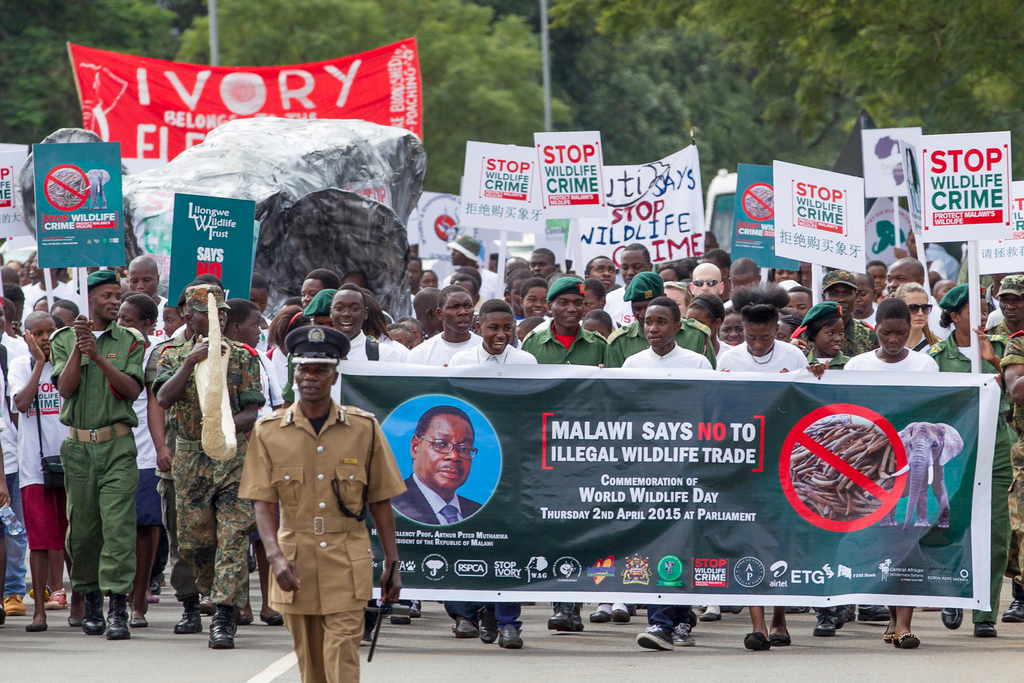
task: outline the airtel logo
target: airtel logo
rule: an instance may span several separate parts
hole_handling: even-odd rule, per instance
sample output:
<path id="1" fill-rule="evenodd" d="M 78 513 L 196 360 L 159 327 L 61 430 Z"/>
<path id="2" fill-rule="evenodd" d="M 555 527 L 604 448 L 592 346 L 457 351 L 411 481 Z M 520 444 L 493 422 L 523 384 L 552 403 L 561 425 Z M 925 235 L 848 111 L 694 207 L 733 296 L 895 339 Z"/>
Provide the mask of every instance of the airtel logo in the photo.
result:
<path id="1" fill-rule="evenodd" d="M 484 577 L 487 573 L 487 562 L 479 560 L 458 560 L 455 564 L 455 572 L 458 576 L 465 577 Z"/>

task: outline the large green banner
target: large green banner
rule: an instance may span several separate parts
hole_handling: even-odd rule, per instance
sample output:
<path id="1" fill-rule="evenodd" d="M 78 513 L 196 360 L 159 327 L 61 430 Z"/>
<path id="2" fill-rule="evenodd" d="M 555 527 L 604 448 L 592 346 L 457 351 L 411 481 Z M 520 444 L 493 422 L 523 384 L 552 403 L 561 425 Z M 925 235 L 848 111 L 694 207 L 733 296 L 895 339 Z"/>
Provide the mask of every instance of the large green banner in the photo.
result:
<path id="1" fill-rule="evenodd" d="M 392 501 L 396 514 L 404 596 L 427 599 L 616 601 L 639 603 L 782 605 L 877 604 L 988 608 L 990 482 L 998 388 L 991 377 L 944 374 L 827 373 L 825 377 L 674 371 L 669 373 L 556 366 L 428 368 L 375 363 L 343 364 L 343 400 L 377 414 L 409 490 Z"/>

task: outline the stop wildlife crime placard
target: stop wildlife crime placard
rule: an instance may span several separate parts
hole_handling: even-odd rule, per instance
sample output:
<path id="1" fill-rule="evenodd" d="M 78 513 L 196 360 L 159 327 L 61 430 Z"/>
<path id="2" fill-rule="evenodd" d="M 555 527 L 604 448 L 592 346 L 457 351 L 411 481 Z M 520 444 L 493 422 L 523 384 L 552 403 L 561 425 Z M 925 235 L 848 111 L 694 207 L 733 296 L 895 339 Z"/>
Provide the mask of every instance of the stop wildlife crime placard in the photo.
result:
<path id="1" fill-rule="evenodd" d="M 468 141 L 464 169 L 461 223 L 463 227 L 483 228 L 535 233 L 543 232 L 545 228 L 538 180 L 536 150 L 527 147 Z"/>
<path id="2" fill-rule="evenodd" d="M 603 192 L 603 158 L 599 131 L 585 132 L 534 133 L 541 183 L 541 194 L 545 218 L 598 218 L 607 216 L 606 201 Z"/>
<path id="3" fill-rule="evenodd" d="M 923 136 L 921 146 L 922 201 L 923 207 L 923 238 L 925 242 L 939 242 L 1012 238 L 1010 199 L 1011 181 L 1011 139 L 1009 131 L 980 133 Z"/>
<path id="4" fill-rule="evenodd" d="M 775 199 L 775 253 L 779 256 L 860 273 L 864 268 L 864 187 L 862 178 L 776 161 L 773 165 Z"/>

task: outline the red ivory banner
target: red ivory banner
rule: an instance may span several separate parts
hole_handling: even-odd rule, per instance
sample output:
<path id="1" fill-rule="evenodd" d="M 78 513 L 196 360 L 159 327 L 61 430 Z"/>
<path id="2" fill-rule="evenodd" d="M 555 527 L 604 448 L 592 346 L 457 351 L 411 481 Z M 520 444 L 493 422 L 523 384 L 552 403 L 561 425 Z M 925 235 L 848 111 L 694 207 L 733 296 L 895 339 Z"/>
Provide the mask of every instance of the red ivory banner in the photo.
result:
<path id="1" fill-rule="evenodd" d="M 156 60 L 67 44 L 83 113 L 83 127 L 97 133 L 105 141 L 120 141 L 124 158 L 171 160 L 185 149 L 200 143 L 215 126 L 236 118 L 261 117 L 358 119 L 404 128 L 422 138 L 422 111 L 421 82 L 416 39 L 411 38 L 370 51 L 327 61 L 298 65 L 267 67 L 217 67 Z"/>

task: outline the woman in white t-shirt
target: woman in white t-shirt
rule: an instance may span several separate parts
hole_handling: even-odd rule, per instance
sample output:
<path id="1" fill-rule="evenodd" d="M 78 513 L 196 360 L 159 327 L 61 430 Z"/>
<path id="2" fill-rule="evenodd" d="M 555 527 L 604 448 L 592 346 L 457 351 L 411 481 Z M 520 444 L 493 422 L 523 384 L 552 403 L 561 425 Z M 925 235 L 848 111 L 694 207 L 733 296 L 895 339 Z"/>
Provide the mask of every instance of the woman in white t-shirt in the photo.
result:
<path id="1" fill-rule="evenodd" d="M 161 500 L 157 487 L 159 479 L 156 473 L 157 463 L 157 449 L 149 427 L 149 401 L 156 401 L 150 388 L 146 388 L 132 404 L 138 418 L 138 426 L 132 428 L 138 454 L 139 483 L 136 493 L 137 534 L 136 539 L 136 575 L 134 580 L 129 625 L 132 629 L 149 626 L 145 616 L 148 609 L 150 580 L 159 542 L 160 529 L 163 525 Z M 147 295 L 136 292 L 123 297 L 119 313 L 118 324 L 123 327 L 133 328 L 142 335 L 147 344 L 143 367 L 147 366 L 155 347 L 150 337 L 160 317 L 156 303 Z"/>
<path id="2" fill-rule="evenodd" d="M 870 371 L 895 372 L 940 372 L 937 363 L 929 355 L 908 349 L 906 345 L 911 333 L 911 312 L 904 300 L 897 298 L 888 298 L 879 303 L 876 313 L 876 334 L 881 348 L 853 357 L 845 367 L 845 372 Z M 889 606 L 890 620 L 883 639 L 903 649 L 917 648 L 921 641 L 910 632 L 914 607 Z"/>
<path id="3" fill-rule="evenodd" d="M 764 287 L 745 287 L 734 290 L 731 300 L 733 312 L 738 311 L 742 319 L 743 331 L 743 341 L 732 347 L 724 349 L 717 359 L 718 370 L 726 372 L 798 373 L 806 369 L 808 364 L 804 354 L 796 346 L 777 339 L 780 315 L 779 310 L 789 304 L 789 297 L 785 290 L 775 285 Z M 765 607 L 748 605 L 753 631 L 744 637 L 744 646 L 751 650 L 767 650 L 774 646 L 788 646 L 791 642 L 785 615 L 785 607 L 774 606 L 770 631 L 765 621 Z"/>
<path id="4" fill-rule="evenodd" d="M 63 488 L 46 489 L 41 457 L 59 456 L 61 446 L 68 428 L 61 424 L 59 414 L 63 401 L 51 378 L 49 335 L 57 328 L 51 316 L 43 312 L 33 312 L 25 319 L 26 340 L 31 353 L 13 359 L 10 363 L 9 375 L 12 409 L 20 413 L 18 436 L 19 473 L 25 523 L 30 554 L 29 562 L 34 592 L 35 605 L 32 622 L 25 627 L 28 632 L 41 632 L 47 629 L 45 606 L 47 587 L 50 593 L 50 602 L 58 609 L 67 606 L 67 596 L 63 581 L 64 543 L 67 530 L 66 496 Z M 83 609 L 82 599 L 76 596 L 76 612 L 80 615 Z"/>

